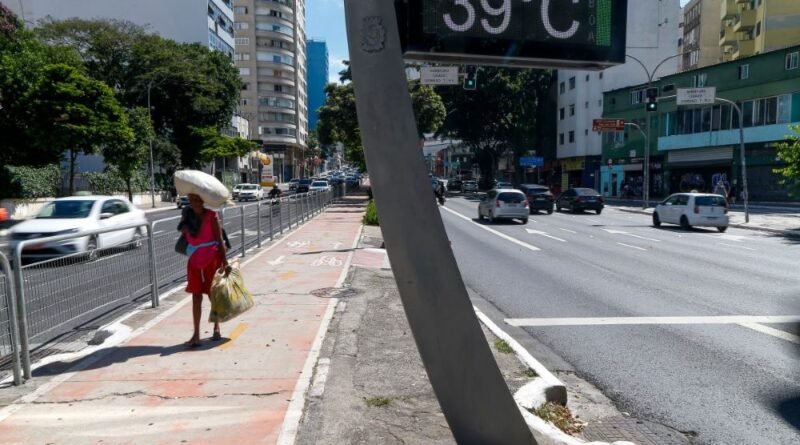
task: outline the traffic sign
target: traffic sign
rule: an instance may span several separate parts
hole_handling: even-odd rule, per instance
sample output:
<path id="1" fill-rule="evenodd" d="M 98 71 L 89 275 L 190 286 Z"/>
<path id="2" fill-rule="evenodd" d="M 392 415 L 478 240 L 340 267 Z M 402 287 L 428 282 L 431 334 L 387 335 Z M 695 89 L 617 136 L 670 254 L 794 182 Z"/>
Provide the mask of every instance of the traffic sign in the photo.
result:
<path id="1" fill-rule="evenodd" d="M 716 87 L 708 87 L 704 88 L 679 88 L 677 91 L 677 105 L 681 106 L 686 105 L 710 105 L 715 103 L 716 97 Z"/>
<path id="2" fill-rule="evenodd" d="M 507 0 L 491 2 L 484 0 L 443 1 L 439 0 L 408 0 L 395 3 L 398 11 L 398 24 L 405 59 L 409 60 L 447 62 L 471 65 L 493 65 L 531 67 L 568 67 L 586 69 L 601 69 L 625 62 L 627 0 L 558 1 L 550 0 Z"/>
<path id="3" fill-rule="evenodd" d="M 593 131 L 598 132 L 611 132 L 624 131 L 624 127 L 625 123 L 624 119 L 593 119 Z"/>
<path id="4" fill-rule="evenodd" d="M 544 167 L 544 157 L 519 157 L 519 165 L 523 167 Z"/>
<path id="5" fill-rule="evenodd" d="M 422 84 L 429 85 L 459 85 L 458 67 L 454 66 L 450 67 L 421 67 L 420 72 L 421 76 L 420 80 Z"/>

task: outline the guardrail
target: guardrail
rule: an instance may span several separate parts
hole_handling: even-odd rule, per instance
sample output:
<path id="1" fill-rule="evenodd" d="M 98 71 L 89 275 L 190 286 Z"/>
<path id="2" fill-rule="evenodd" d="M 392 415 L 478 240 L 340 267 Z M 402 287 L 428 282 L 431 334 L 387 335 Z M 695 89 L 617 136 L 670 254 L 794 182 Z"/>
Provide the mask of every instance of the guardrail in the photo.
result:
<path id="1" fill-rule="evenodd" d="M 180 215 L 143 224 L 133 224 L 112 228 L 20 241 L 14 251 L 14 268 L 10 266 L 5 256 L 0 254 L 0 374 L 11 364 L 15 385 L 31 377 L 31 353 L 53 344 L 62 345 L 85 329 L 88 324 L 116 318 L 123 310 L 131 310 L 131 304 L 149 296 L 152 308 L 160 306 L 159 292 L 186 280 L 186 257 L 175 252 L 173 247 L 179 236 L 177 229 Z M 234 207 L 228 207 L 219 212 L 222 224 L 231 243 L 228 256 L 245 256 L 248 250 L 276 237 L 318 214 L 333 202 L 335 193 L 331 191 L 317 191 Z M 46 246 L 55 243 L 70 243 L 85 246 L 86 240 L 94 240 L 96 249 L 86 252 L 81 248 L 75 253 L 32 264 L 23 264 L 25 254 L 32 245 Z M 112 239 L 113 247 L 102 248 L 109 236 L 120 237 Z M 135 236 L 130 240 L 124 239 L 132 229 Z"/>

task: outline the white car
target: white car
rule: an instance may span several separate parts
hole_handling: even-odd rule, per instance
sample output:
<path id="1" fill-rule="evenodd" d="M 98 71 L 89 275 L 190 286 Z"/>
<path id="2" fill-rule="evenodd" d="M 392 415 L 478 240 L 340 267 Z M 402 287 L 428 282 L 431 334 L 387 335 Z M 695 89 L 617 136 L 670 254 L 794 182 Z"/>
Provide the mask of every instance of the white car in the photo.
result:
<path id="1" fill-rule="evenodd" d="M 237 184 L 237 185 L 233 187 L 231 194 L 232 195 L 232 199 L 237 199 L 240 191 L 242 190 L 243 186 L 247 185 L 249 184 Z"/>
<path id="2" fill-rule="evenodd" d="M 716 227 L 719 232 L 725 232 L 729 224 L 728 208 L 726 199 L 720 195 L 700 193 L 678 193 L 670 196 L 658 205 L 653 214 L 653 226 L 658 227 L 663 223 L 679 224 L 682 228 L 687 230 L 694 226 L 703 226 Z"/>
<path id="3" fill-rule="evenodd" d="M 241 187 L 238 193 L 238 201 L 254 200 L 258 201 L 264 198 L 264 194 L 263 189 L 260 185 L 252 184 L 241 184 Z"/>
<path id="4" fill-rule="evenodd" d="M 521 191 L 513 189 L 495 189 L 488 192 L 482 199 L 478 207 L 478 219 L 482 221 L 484 217 L 488 218 L 491 222 L 501 219 L 519 219 L 523 224 L 527 224 L 530 212 L 527 197 Z"/>
<path id="5" fill-rule="evenodd" d="M 319 191 L 317 192 L 325 191 L 329 191 L 331 188 L 328 182 L 324 180 L 319 180 L 317 181 L 313 181 L 309 187 L 309 191 Z"/>
<path id="6" fill-rule="evenodd" d="M 106 196 L 77 196 L 57 199 L 45 205 L 35 217 L 22 222 L 12 227 L 9 236 L 10 240 L 9 247 L 13 253 L 20 242 L 45 237 L 75 233 L 83 231 L 104 229 L 133 224 L 147 225 L 148 221 L 143 211 L 137 208 L 128 199 Z M 77 254 L 87 254 L 90 259 L 96 259 L 98 250 L 110 247 L 126 245 L 138 247 L 140 240 L 146 233 L 146 229 L 141 227 L 137 229 L 129 229 L 104 233 L 94 236 L 71 239 L 57 242 L 37 244 L 33 243 L 25 245 L 22 255 L 24 259 L 39 260 Z"/>

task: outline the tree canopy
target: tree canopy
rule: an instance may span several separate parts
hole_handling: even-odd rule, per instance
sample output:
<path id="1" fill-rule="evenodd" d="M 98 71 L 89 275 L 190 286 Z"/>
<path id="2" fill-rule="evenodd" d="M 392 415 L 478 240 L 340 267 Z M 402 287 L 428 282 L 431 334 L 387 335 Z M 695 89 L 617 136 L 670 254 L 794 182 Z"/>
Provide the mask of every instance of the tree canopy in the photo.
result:
<path id="1" fill-rule="evenodd" d="M 783 177 L 783 184 L 789 185 L 790 191 L 790 195 L 796 196 L 800 191 L 800 125 L 794 125 L 790 127 L 793 130 L 794 134 L 788 136 L 786 141 L 778 145 L 778 156 L 786 165 L 775 170 L 776 173 L 780 173 Z"/>

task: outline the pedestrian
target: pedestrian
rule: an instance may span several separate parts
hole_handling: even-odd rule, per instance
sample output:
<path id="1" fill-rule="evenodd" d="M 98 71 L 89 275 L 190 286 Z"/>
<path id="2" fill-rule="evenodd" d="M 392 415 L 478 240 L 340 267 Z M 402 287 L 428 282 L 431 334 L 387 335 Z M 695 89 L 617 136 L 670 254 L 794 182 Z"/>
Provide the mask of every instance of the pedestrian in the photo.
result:
<path id="1" fill-rule="evenodd" d="M 188 194 L 190 206 L 184 208 L 178 230 L 181 231 L 187 242 L 187 273 L 188 283 L 185 291 L 192 294 L 193 336 L 185 343 L 187 347 L 194 348 L 201 345 L 199 329 L 202 310 L 202 304 L 203 294 L 210 295 L 212 280 L 219 269 L 224 268 L 225 277 L 232 271 L 226 257 L 226 248 L 220 222 L 216 212 L 205 208 L 203 199 L 198 194 Z M 221 340 L 221 336 L 219 323 L 215 321 L 212 340 L 217 341 Z"/>

